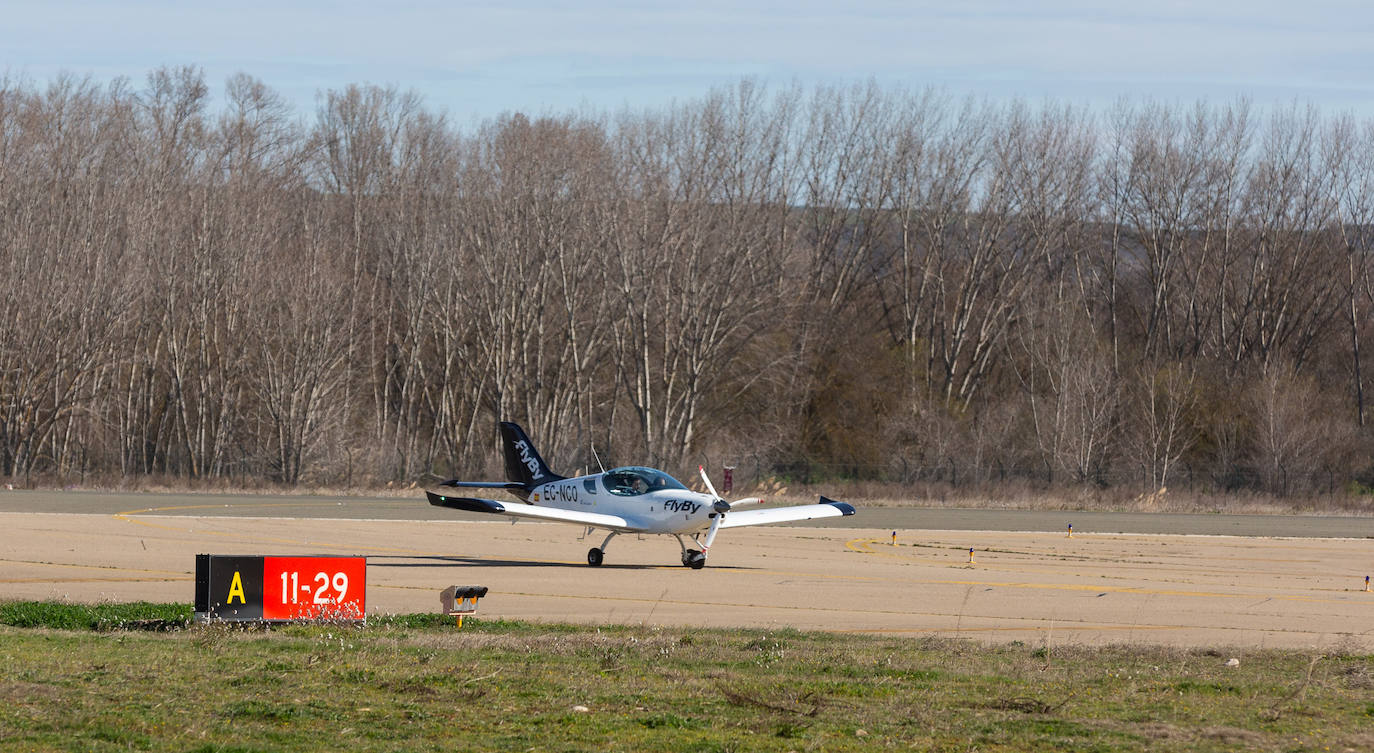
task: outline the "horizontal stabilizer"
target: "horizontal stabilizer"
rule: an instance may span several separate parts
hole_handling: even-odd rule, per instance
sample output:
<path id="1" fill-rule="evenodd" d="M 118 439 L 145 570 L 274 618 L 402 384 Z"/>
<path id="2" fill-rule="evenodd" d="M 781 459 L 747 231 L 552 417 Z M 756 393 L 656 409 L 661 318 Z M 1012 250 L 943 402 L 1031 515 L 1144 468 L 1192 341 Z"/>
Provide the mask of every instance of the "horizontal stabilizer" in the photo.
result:
<path id="1" fill-rule="evenodd" d="M 505 505 L 494 500 L 462 497 L 450 497 L 426 491 L 430 504 L 465 511 L 499 514 L 505 512 Z"/>

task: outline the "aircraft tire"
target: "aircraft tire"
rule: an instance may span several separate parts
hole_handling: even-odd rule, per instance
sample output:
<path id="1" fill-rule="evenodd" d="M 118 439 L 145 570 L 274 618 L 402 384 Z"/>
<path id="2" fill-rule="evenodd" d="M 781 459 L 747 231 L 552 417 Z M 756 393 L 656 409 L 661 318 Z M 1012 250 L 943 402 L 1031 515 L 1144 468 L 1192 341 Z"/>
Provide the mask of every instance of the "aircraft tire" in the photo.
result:
<path id="1" fill-rule="evenodd" d="M 706 562 L 706 557 L 704 553 L 696 550 L 689 550 L 684 555 L 683 564 L 693 569 L 702 569 Z"/>
<path id="2" fill-rule="evenodd" d="M 596 567 L 600 566 L 603 562 L 604 555 L 602 550 L 598 548 L 593 548 L 589 550 L 587 557 L 588 566 Z"/>

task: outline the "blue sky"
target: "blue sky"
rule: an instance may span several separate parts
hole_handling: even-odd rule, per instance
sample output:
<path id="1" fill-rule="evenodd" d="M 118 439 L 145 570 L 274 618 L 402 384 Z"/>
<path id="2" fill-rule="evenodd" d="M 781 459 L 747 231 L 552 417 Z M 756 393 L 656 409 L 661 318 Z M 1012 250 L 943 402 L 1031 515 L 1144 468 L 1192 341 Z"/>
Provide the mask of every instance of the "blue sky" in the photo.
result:
<path id="1" fill-rule="evenodd" d="M 972 0 L 817 2 L 811 0 L 663 3 L 620 0 L 397 3 L 247 0 L 211 7 L 193 0 L 124 0 L 118 3 L 0 0 L 0 69 L 42 83 L 63 70 L 104 80 L 124 75 L 140 86 L 149 70 L 161 65 L 198 64 L 216 92 L 233 73 L 248 72 L 286 96 L 304 117 L 314 114 L 317 92 L 354 83 L 392 84 L 418 93 L 461 125 L 514 110 L 534 113 L 652 107 L 694 98 L 747 76 L 771 85 L 848 83 L 873 79 L 885 85 L 919 88 L 931 85 L 962 95 L 1073 102 L 1101 108 L 1121 97 L 1187 102 L 1248 96 L 1261 107 L 1298 101 L 1374 119 L 1374 4 L 1366 0 L 1158 2 Z"/>

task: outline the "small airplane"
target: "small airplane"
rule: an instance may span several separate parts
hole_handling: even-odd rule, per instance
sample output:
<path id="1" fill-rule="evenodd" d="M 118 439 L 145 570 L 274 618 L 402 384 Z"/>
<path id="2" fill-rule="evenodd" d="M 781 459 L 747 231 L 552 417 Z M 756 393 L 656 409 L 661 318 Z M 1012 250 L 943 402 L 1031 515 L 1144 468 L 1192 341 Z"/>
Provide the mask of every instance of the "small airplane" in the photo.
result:
<path id="1" fill-rule="evenodd" d="M 818 504 L 736 511 L 737 506 L 762 503 L 756 496 L 731 503 L 719 496 L 703 468 L 698 467 L 709 494 L 694 491 L 661 470 L 639 466 L 619 467 L 588 475 L 569 478 L 553 473 L 518 424 L 502 421 L 499 426 L 504 446 L 507 482 L 474 482 L 451 480 L 440 483 L 439 487 L 503 489 L 520 500 L 520 505 L 477 497 L 452 496 L 426 491 L 429 502 L 433 505 L 460 510 L 568 523 L 610 531 L 600 546 L 588 550 L 587 565 L 601 566 L 608 543 L 618 534 L 654 534 L 675 536 L 681 548 L 682 565 L 701 570 L 719 529 L 854 515 L 854 506 L 821 496 Z M 682 538 L 689 535 L 698 548 L 689 548 Z"/>

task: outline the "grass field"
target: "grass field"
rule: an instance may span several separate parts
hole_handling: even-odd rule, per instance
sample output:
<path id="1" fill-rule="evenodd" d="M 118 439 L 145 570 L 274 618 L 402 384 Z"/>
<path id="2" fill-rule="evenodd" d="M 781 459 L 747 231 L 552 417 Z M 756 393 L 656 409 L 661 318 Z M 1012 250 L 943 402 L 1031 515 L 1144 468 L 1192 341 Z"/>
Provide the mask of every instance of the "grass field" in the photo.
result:
<path id="1" fill-rule="evenodd" d="M 1363 751 L 1374 749 L 1374 657 L 1337 651 L 1323 653 L 1202 651 L 1130 646 L 1101 649 L 1051 645 L 985 645 L 944 639 L 838 636 L 818 632 L 544 625 L 470 619 L 459 632 L 450 620 L 426 614 L 373 619 L 364 627 L 308 625 L 249 630 L 221 625 L 188 625 L 189 605 L 132 604 L 97 607 L 14 601 L 0 605 L 0 751 L 296 751 L 309 750 L 694 751 L 923 750 L 950 751 Z"/>

